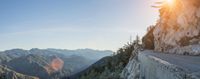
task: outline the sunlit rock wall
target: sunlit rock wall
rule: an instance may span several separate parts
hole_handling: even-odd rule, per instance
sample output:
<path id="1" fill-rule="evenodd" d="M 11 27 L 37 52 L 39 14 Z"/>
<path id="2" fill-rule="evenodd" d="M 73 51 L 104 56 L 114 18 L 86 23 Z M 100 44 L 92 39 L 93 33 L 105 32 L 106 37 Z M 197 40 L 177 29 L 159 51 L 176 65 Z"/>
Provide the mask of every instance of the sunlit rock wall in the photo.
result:
<path id="1" fill-rule="evenodd" d="M 182 59 L 178 57 L 185 55 L 186 55 L 200 55 L 200 0 L 172 0 L 175 2 L 171 3 L 163 2 L 159 10 L 160 14 L 160 18 L 155 26 L 151 27 L 149 31 L 143 38 L 144 50 L 146 49 L 150 49 L 155 51 L 159 51 L 159 54 L 158 52 L 156 53 L 152 51 L 143 51 L 138 54 L 134 50 L 132 54 L 136 53 L 135 57 L 130 58 L 128 65 L 126 66 L 120 76 L 124 79 L 200 79 L 200 73 L 199 70 L 196 74 L 192 73 L 187 73 L 189 72 L 187 68 L 183 68 L 181 66 L 183 65 L 179 65 L 175 63 L 177 62 L 181 63 L 185 63 L 184 65 L 190 66 L 188 68 L 199 67 L 199 61 L 192 63 L 193 64 L 189 63 L 200 59 L 195 59 L 188 62 L 185 62 L 189 60 L 187 59 L 193 57 L 200 57 L 198 56 L 188 56 L 188 58 L 186 58 Z M 171 56 L 175 56 L 174 58 L 178 60 L 176 60 L 170 59 Z M 173 53 L 168 55 L 166 54 L 161 54 L 163 53 Z M 166 60 L 160 59 L 164 56 Z M 176 62 L 174 63 L 169 63 L 169 61 L 171 61 Z M 175 55 L 173 54 L 183 54 L 181 55 Z M 153 53 L 154 54 L 149 54 L 149 53 Z M 176 61 L 179 60 L 181 61 Z"/>
<path id="2" fill-rule="evenodd" d="M 155 50 L 158 51 L 173 53 L 181 54 L 196 55 L 200 55 L 200 45 L 199 47 L 200 41 L 200 0 L 174 0 L 173 4 L 163 3 L 160 9 L 159 10 L 160 14 L 160 18 L 155 26 L 155 28 L 153 32 L 154 38 L 154 42 Z"/>

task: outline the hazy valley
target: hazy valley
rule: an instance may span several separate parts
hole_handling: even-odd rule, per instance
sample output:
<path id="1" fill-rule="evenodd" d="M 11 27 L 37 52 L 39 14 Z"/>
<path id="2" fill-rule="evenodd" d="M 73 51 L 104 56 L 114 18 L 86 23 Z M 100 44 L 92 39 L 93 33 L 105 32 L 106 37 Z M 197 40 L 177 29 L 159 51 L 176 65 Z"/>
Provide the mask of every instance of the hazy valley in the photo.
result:
<path id="1" fill-rule="evenodd" d="M 32 76 L 42 79 L 60 79 L 60 78 L 72 75 L 75 73 L 79 72 L 84 69 L 86 68 L 98 60 L 103 57 L 112 55 L 113 52 L 111 51 L 103 51 L 88 49 L 69 50 L 53 49 L 35 49 L 37 48 L 29 50 L 17 49 L 7 50 L 3 52 L 0 52 L 0 61 L 1 69 L 3 70 L 5 69 L 6 71 L 2 71 L 0 76 L 6 78 L 11 77 L 11 76 L 7 71 L 8 70 L 13 72 L 12 77 L 16 77 L 16 79 L 21 79 L 18 75 L 17 73 L 21 73 L 20 74 L 19 76 L 23 76 L 25 77 L 24 75 L 31 77 Z"/>

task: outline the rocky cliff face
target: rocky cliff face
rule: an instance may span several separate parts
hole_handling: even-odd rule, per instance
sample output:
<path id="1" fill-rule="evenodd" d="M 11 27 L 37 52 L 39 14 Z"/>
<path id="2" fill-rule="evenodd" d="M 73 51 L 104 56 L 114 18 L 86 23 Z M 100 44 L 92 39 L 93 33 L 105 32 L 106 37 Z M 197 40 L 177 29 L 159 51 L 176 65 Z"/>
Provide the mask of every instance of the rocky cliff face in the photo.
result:
<path id="1" fill-rule="evenodd" d="M 162 4 L 160 9 L 159 10 L 160 14 L 160 18 L 155 26 L 153 33 L 154 37 L 154 42 L 155 50 L 157 51 L 181 54 L 200 55 L 200 45 L 199 47 L 200 41 L 200 1 L 198 0 L 173 0 L 173 3 L 164 3 Z"/>
<path id="2" fill-rule="evenodd" d="M 156 24 L 155 26 L 151 26 L 148 31 L 148 33 L 144 36 L 142 40 L 143 42 L 143 46 L 144 50 L 149 49 L 154 50 L 153 54 L 152 51 L 145 51 L 147 52 L 141 51 L 142 52 L 137 51 L 133 51 L 132 55 L 139 52 L 139 54 L 134 57 L 130 58 L 128 65 L 126 66 L 120 76 L 124 79 L 199 79 L 200 77 L 198 74 L 200 74 L 198 68 L 199 70 L 200 62 L 198 61 L 194 61 L 199 59 L 200 51 L 200 0 L 171 0 L 174 2 L 164 2 L 159 6 L 160 18 Z M 192 56 L 185 57 L 182 57 L 182 55 L 196 55 L 194 59 Z M 163 53 L 163 52 L 167 53 L 171 53 L 171 55 L 165 54 L 160 54 Z M 154 51 L 157 51 L 162 52 L 160 53 L 155 53 Z M 180 55 L 173 55 L 175 54 L 182 54 Z"/>
<path id="3" fill-rule="evenodd" d="M 139 68 L 140 70 L 140 62 L 138 60 L 138 53 L 141 49 L 141 45 L 137 44 L 135 44 L 134 47 L 135 48 L 133 52 L 132 53 L 131 58 L 130 56 L 129 62 L 123 70 L 121 74 L 121 77 L 125 79 L 139 79 L 140 72 Z"/>

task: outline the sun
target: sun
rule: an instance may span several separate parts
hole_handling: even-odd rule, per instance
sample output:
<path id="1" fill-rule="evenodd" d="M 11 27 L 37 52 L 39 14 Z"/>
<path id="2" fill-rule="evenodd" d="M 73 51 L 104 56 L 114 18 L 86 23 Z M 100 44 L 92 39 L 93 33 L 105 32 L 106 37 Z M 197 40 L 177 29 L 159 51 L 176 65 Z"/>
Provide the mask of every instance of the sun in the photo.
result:
<path id="1" fill-rule="evenodd" d="M 174 4 L 174 0 L 165 0 L 167 4 L 172 5 Z"/>

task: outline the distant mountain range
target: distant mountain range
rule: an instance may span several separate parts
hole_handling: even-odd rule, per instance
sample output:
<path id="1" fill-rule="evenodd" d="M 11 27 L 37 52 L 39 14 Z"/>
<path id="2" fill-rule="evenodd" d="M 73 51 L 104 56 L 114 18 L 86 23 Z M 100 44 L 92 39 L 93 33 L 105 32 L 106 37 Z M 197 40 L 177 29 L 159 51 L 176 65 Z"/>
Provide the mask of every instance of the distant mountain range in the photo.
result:
<path id="1" fill-rule="evenodd" d="M 98 50 L 86 49 L 68 50 L 60 49 L 39 49 L 35 48 L 30 50 L 16 49 L 8 50 L 1 52 L 0 53 L 0 67 L 1 71 L 0 72 L 0 79 L 25 79 L 59 79 L 65 76 L 69 76 L 81 71 L 88 67 L 95 62 L 103 57 L 112 55 L 113 52 L 108 50 L 102 51 Z M 12 75 L 10 74 L 7 73 L 12 73 Z"/>

